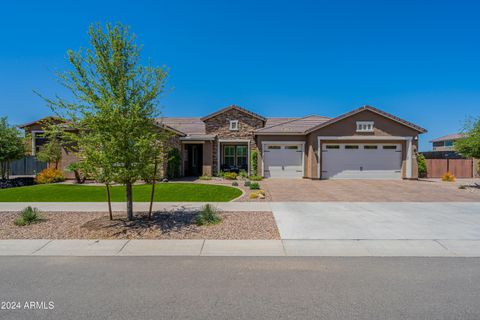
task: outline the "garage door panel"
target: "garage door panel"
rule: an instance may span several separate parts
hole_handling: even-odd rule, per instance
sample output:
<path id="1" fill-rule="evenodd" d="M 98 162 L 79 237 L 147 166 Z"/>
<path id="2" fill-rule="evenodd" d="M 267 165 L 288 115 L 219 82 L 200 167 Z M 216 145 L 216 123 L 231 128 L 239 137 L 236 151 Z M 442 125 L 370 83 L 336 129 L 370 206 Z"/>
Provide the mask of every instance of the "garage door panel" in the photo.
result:
<path id="1" fill-rule="evenodd" d="M 303 160 L 303 156 L 302 145 L 294 144 L 289 144 L 278 146 L 271 144 L 266 144 L 264 147 L 265 150 L 264 155 L 264 175 L 268 178 L 303 178 L 303 168 L 302 164 Z"/>
<path id="2" fill-rule="evenodd" d="M 386 144 L 337 144 L 338 149 L 330 149 L 326 147 L 330 144 L 327 144 L 322 147 L 322 178 L 331 179 L 401 179 L 401 167 L 402 163 L 401 154 L 401 145 L 397 144 L 393 145 L 389 143 L 387 148 L 382 147 Z M 357 145 L 358 149 L 347 149 L 345 145 Z M 394 145 L 396 149 L 392 149 Z"/>

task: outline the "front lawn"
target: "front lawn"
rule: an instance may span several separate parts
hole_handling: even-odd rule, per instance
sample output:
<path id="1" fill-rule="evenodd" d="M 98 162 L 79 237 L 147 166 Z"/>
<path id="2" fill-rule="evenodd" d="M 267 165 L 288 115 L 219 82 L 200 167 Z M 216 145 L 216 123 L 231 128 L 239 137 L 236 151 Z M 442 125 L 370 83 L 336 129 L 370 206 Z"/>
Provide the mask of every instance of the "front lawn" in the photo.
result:
<path id="1" fill-rule="evenodd" d="M 40 185 L 3 189 L 0 190 L 0 202 L 101 202 L 106 201 L 106 190 L 104 186 L 92 186 L 60 184 L 48 184 L 46 185 Z M 227 202 L 240 196 L 243 192 L 236 188 L 225 186 L 206 184 L 182 183 L 161 183 L 156 185 L 155 196 L 155 202 Z M 151 189 L 151 185 L 135 185 L 133 189 L 134 202 L 149 202 Z M 116 186 L 111 188 L 111 194 L 112 202 L 125 202 L 125 188 L 122 186 Z"/>

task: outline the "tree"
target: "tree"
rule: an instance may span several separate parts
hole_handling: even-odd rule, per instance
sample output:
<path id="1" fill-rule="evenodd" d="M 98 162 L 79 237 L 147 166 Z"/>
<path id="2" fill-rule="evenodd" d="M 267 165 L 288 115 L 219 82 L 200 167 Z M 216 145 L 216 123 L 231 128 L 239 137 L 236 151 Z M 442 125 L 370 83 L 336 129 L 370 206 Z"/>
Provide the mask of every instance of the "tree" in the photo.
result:
<path id="1" fill-rule="evenodd" d="M 51 165 L 54 164 L 55 169 L 58 169 L 58 163 L 60 162 L 62 155 L 62 147 L 59 140 L 55 137 L 49 137 L 47 141 L 36 154 L 36 158 L 41 161 L 46 162 Z"/>
<path id="2" fill-rule="evenodd" d="M 6 117 L 2 117 L 0 120 L 0 173 L 2 179 L 7 179 L 9 175 L 9 165 L 10 161 L 16 160 L 22 158 L 25 154 L 25 143 L 18 130 L 14 127 L 9 125 Z"/>
<path id="3" fill-rule="evenodd" d="M 105 30 L 99 24 L 90 26 L 89 31 L 91 49 L 75 51 L 68 51 L 68 58 L 72 69 L 58 76 L 61 83 L 73 93 L 73 101 L 68 101 L 59 97 L 46 100 L 52 109 L 61 117 L 67 119 L 72 127 L 78 129 L 77 140 L 79 156 L 89 169 L 100 163 L 104 167 L 98 168 L 108 179 L 125 185 L 127 204 L 127 218 L 133 220 L 133 185 L 142 175 L 153 160 L 152 146 L 158 137 L 155 119 L 160 114 L 157 108 L 159 96 L 163 91 L 167 74 L 162 67 L 144 66 L 140 64 L 140 49 L 135 43 L 135 36 L 130 34 L 128 27 L 118 24 L 107 24 Z M 101 156 L 84 150 L 96 147 L 100 150 Z"/>
<path id="4" fill-rule="evenodd" d="M 462 155 L 466 157 L 480 158 L 480 118 L 475 119 L 471 118 L 465 122 L 463 131 L 464 137 L 455 141 L 454 146 L 455 151 Z M 480 167 L 476 169 L 480 171 Z"/>

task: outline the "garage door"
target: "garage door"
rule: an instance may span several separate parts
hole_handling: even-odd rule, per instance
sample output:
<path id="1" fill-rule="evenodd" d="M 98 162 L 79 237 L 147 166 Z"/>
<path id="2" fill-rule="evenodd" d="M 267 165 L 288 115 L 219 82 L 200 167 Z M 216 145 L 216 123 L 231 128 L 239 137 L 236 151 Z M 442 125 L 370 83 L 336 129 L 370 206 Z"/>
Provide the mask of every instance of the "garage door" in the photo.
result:
<path id="1" fill-rule="evenodd" d="M 303 158 L 303 144 L 266 144 L 264 147 L 264 176 L 274 178 L 303 178 L 303 168 L 302 164 Z"/>
<path id="2" fill-rule="evenodd" d="M 358 144 L 324 143 L 322 146 L 322 178 L 327 179 L 401 179 L 402 154 L 401 144 Z"/>

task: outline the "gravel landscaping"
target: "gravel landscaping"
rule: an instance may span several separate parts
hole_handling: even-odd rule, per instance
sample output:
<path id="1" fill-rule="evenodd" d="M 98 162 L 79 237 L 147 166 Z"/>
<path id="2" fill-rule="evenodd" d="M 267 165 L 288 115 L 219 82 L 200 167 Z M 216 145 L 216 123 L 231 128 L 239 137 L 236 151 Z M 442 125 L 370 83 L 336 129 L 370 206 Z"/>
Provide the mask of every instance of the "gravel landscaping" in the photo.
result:
<path id="1" fill-rule="evenodd" d="M 130 222 L 125 219 L 125 213 L 114 215 L 114 220 L 109 220 L 107 213 L 80 213 L 76 212 L 46 213 L 41 214 L 43 220 L 38 223 L 22 227 L 14 225 L 14 221 L 18 213 L 7 212 L 0 214 L 0 239 L 222 239 L 226 240 L 265 239 L 280 239 L 279 233 L 272 212 L 220 212 L 222 220 L 220 224 L 209 226 L 197 226 L 194 221 L 196 213 L 190 212 L 156 212 L 152 220 L 148 220 L 145 215 L 137 214 L 136 220 Z"/>

